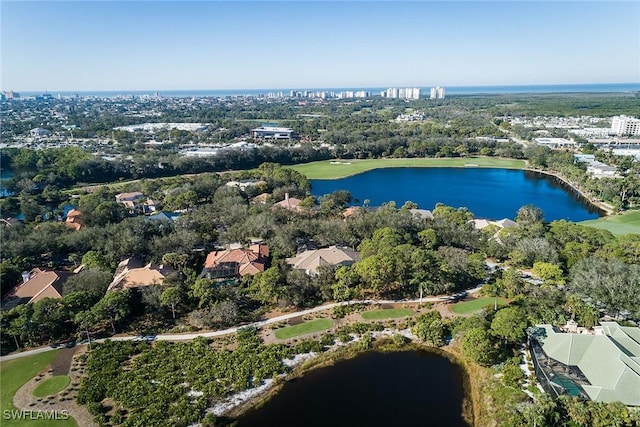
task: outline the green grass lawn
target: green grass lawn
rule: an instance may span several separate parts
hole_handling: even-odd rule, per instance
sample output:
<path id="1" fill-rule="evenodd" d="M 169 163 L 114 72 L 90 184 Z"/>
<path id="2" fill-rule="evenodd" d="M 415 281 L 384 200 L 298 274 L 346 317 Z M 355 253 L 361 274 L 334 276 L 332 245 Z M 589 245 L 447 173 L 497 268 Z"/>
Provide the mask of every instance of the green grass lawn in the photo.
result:
<path id="1" fill-rule="evenodd" d="M 310 179 L 337 179 L 353 175 L 377 168 L 406 167 L 486 167 L 499 168 L 522 169 L 526 167 L 524 160 L 494 158 L 488 157 L 466 157 L 464 158 L 436 158 L 388 159 L 340 160 L 341 164 L 331 164 L 339 160 L 332 160 L 313 162 L 291 166 L 291 168 L 305 175 Z"/>
<path id="2" fill-rule="evenodd" d="M 328 329 L 333 325 L 333 321 L 330 319 L 318 319 L 306 322 L 297 325 L 285 327 L 280 329 L 276 330 L 275 334 L 276 338 L 281 339 L 286 339 L 301 335 L 307 334 L 315 332 L 322 331 Z"/>
<path id="3" fill-rule="evenodd" d="M 52 426 L 56 427 L 75 426 L 77 425 L 73 419 L 63 420 L 20 420 L 4 419 L 5 411 L 17 410 L 13 404 L 13 397 L 17 390 L 50 364 L 58 356 L 59 350 L 55 350 L 23 358 L 16 359 L 0 363 L 0 408 L 2 411 L 2 419 L 0 423 L 3 427 L 45 427 Z"/>
<path id="4" fill-rule="evenodd" d="M 400 308 L 398 309 L 384 309 L 374 310 L 368 311 L 361 313 L 361 317 L 366 320 L 376 320 L 398 318 L 410 316 L 414 313 L 412 310 L 405 308 Z"/>
<path id="5" fill-rule="evenodd" d="M 595 220 L 589 220 L 580 222 L 579 224 L 591 227 L 608 230 L 615 235 L 636 234 L 640 234 L 640 210 L 626 211 L 623 214 L 603 217 Z"/>
<path id="6" fill-rule="evenodd" d="M 70 381 L 70 377 L 65 375 L 59 375 L 50 378 L 44 381 L 37 386 L 33 391 L 33 395 L 36 397 L 43 397 L 55 394 L 65 389 L 69 385 Z"/>
<path id="7" fill-rule="evenodd" d="M 478 311 L 483 308 L 489 306 L 493 307 L 496 300 L 496 297 L 483 297 L 476 299 L 457 303 L 451 306 L 452 311 L 457 314 L 465 314 L 472 313 Z M 497 302 L 498 306 L 502 306 L 508 303 L 506 299 L 498 297 Z"/>

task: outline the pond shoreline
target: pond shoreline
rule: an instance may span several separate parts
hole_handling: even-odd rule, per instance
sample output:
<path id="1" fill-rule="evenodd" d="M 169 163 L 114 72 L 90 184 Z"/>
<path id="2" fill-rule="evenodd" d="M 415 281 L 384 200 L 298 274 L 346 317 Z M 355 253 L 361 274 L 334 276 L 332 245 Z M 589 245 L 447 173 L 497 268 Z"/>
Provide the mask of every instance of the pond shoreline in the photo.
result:
<path id="1" fill-rule="evenodd" d="M 587 194 L 581 190 L 578 186 L 570 181 L 558 172 L 529 168 L 529 167 L 522 170 L 533 172 L 551 177 L 558 181 L 563 185 L 569 187 L 574 192 L 578 194 L 583 200 L 587 202 L 595 208 L 605 214 L 604 216 L 610 216 L 614 214 L 613 208 L 608 204 L 594 200 Z"/>
<path id="2" fill-rule="evenodd" d="M 444 358 L 459 368 L 462 378 L 463 398 L 461 412 L 462 417 L 469 426 L 474 426 L 479 413 L 478 408 L 479 396 L 474 396 L 479 392 L 479 388 L 473 384 L 473 380 L 464 361 L 460 360 L 460 356 L 454 352 L 443 348 L 432 347 L 412 342 L 401 346 L 394 344 L 391 340 L 391 335 L 385 334 L 384 338 L 380 337 L 373 343 L 373 347 L 369 349 L 359 348 L 357 341 L 352 341 L 348 344 L 339 346 L 321 354 L 316 354 L 297 365 L 290 373 L 271 382 L 257 394 L 253 394 L 241 403 L 224 412 L 221 416 L 235 420 L 240 419 L 243 415 L 268 403 L 289 382 L 302 377 L 309 372 L 322 368 L 332 366 L 337 363 L 356 358 L 370 352 L 389 353 L 410 351 L 431 353 Z"/>

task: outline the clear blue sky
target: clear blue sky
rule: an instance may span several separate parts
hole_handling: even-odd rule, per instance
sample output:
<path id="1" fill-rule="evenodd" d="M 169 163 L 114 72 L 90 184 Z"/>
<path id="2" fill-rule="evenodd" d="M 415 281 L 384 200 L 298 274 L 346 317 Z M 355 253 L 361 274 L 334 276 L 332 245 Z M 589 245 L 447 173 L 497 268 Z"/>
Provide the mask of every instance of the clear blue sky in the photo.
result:
<path id="1" fill-rule="evenodd" d="M 32 2 L 1 0 L 1 89 L 15 91 L 221 89 L 409 86 L 449 86 L 640 82 L 640 1 L 535 1 L 507 1 L 321 2 L 292 1 L 285 2 L 149 1 L 136 2 L 114 1 Z"/>

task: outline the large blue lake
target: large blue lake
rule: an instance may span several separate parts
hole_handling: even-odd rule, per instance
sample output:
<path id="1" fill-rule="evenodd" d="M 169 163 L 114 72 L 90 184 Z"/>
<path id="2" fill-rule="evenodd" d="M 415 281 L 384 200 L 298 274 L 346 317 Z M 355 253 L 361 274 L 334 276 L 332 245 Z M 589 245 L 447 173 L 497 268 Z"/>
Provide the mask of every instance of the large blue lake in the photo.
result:
<path id="1" fill-rule="evenodd" d="M 352 195 L 354 205 L 362 204 L 367 198 L 372 206 L 377 206 L 390 201 L 395 201 L 399 208 L 406 201 L 416 202 L 421 209 L 433 209 L 437 202 L 456 207 L 467 207 L 476 217 L 493 219 L 514 218 L 519 208 L 530 203 L 543 210 L 545 221 L 564 219 L 575 222 L 598 218 L 601 214 L 571 190 L 556 182 L 553 178 L 530 171 L 486 168 L 388 168 L 374 170 L 341 179 L 331 180 L 311 180 L 313 195 L 319 196 L 339 190 L 348 190 Z"/>

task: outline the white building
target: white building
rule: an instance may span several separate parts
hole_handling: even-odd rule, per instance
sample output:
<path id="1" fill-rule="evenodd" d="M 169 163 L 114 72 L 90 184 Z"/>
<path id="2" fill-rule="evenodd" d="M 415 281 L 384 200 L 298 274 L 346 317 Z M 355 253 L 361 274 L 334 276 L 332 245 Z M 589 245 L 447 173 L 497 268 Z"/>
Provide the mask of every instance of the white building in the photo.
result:
<path id="1" fill-rule="evenodd" d="M 293 134 L 293 130 L 289 128 L 278 127 L 270 126 L 261 126 L 251 130 L 252 137 L 259 139 L 290 140 Z"/>
<path id="2" fill-rule="evenodd" d="M 598 161 L 593 161 L 588 165 L 587 169 L 587 173 L 591 174 L 595 178 L 611 178 L 616 177 L 616 168 L 603 163 Z"/>
<path id="3" fill-rule="evenodd" d="M 611 133 L 618 136 L 640 136 L 640 119 L 632 117 L 621 115 L 623 116 L 616 116 L 612 118 Z"/>
<path id="4" fill-rule="evenodd" d="M 574 142 L 564 138 L 535 138 L 534 141 L 539 145 L 546 146 L 550 148 L 555 148 L 571 146 L 575 145 Z"/>
<path id="5" fill-rule="evenodd" d="M 51 136 L 52 132 L 49 130 L 41 128 L 35 128 L 30 130 L 30 136 L 36 138 L 42 138 Z"/>
<path id="6" fill-rule="evenodd" d="M 381 94 L 382 97 L 390 98 L 413 99 L 419 99 L 420 95 L 420 88 L 389 88 L 385 91 L 382 91 Z"/>
<path id="7" fill-rule="evenodd" d="M 441 87 L 437 86 L 439 87 L 432 87 L 430 90 L 430 99 L 444 99 L 445 97 L 445 88 Z"/>

